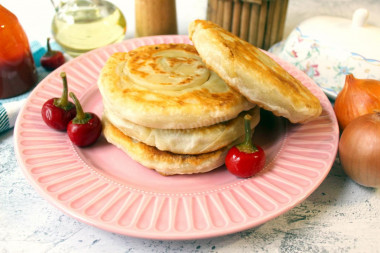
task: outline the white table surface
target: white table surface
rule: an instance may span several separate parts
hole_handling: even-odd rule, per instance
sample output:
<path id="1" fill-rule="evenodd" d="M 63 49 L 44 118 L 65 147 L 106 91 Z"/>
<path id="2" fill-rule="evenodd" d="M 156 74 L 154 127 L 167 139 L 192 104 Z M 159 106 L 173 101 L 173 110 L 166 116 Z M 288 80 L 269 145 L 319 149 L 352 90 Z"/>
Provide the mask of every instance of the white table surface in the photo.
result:
<path id="1" fill-rule="evenodd" d="M 316 191 L 300 204 L 284 214 L 258 227 L 230 235 L 200 240 L 178 241 L 168 241 L 139 239 L 107 232 L 80 222 L 66 215 L 46 201 L 31 186 L 22 173 L 15 156 L 13 130 L 0 134 L 0 252 L 159 252 L 380 252 L 380 191 L 360 186 L 346 176 L 337 159 L 328 176 Z M 49 0 L 4 0 L 0 3 L 15 13 L 19 18 L 30 39 L 44 41 L 50 34 L 50 23 L 54 13 Z M 179 0 L 177 4 L 178 10 L 179 34 L 186 34 L 187 25 L 192 19 L 205 17 L 207 2 L 203 0 L 189 1 Z M 134 13 L 132 0 L 114 1 L 121 8 L 127 18 L 128 26 L 127 38 L 134 37 Z M 378 8 L 380 4 L 373 1 L 366 1 Z M 301 1 L 296 1 L 290 8 L 296 8 Z M 295 20 L 288 17 L 287 24 L 291 24 Z M 358 3 L 354 3 L 348 8 L 356 8 Z M 289 9 L 288 14 L 297 10 Z M 344 1 L 345 5 L 351 1 Z"/>

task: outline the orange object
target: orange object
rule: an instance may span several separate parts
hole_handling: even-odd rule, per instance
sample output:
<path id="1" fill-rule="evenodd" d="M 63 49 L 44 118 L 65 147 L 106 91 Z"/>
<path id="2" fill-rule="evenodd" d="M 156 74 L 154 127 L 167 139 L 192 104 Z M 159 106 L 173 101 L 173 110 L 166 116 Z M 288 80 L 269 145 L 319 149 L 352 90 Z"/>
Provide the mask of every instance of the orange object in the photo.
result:
<path id="1" fill-rule="evenodd" d="M 37 80 L 37 74 L 34 62 L 27 37 L 16 16 L 1 5 L 0 6 L 0 99 L 12 97 L 23 93 L 33 88 Z"/>
<path id="2" fill-rule="evenodd" d="M 350 75 L 346 75 L 345 83 L 342 89 L 337 96 L 334 105 L 334 110 L 341 130 L 343 130 L 348 126 L 351 121 L 360 116 L 376 111 L 380 111 L 380 81 L 373 79 L 359 79 L 355 78 L 353 74 L 348 74 Z"/>

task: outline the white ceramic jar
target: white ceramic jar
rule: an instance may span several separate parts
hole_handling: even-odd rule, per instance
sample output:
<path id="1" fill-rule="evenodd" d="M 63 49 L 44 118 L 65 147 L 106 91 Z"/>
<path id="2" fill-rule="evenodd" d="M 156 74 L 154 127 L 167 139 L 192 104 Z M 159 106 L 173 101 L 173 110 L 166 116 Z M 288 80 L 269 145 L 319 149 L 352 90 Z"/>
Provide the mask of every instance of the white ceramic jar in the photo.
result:
<path id="1" fill-rule="evenodd" d="M 380 81 L 380 28 L 366 24 L 369 12 L 365 9 L 357 9 L 353 15 L 352 20 L 342 18 L 326 16 L 317 16 L 304 21 L 295 28 L 289 35 L 287 39 L 273 46 L 269 51 L 291 63 L 303 71 L 315 81 L 324 91 L 329 97 L 334 99 L 340 91 L 344 85 L 345 76 L 351 72 L 356 78 L 376 79 Z"/>

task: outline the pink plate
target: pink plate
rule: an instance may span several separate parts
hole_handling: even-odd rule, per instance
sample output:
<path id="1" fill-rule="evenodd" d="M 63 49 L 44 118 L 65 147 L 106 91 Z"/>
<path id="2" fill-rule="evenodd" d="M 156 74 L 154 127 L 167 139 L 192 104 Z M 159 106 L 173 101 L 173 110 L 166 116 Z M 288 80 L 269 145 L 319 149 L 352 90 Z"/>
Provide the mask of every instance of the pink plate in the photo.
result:
<path id="1" fill-rule="evenodd" d="M 102 100 L 97 88 L 97 79 L 100 71 L 105 62 L 113 52 L 128 51 L 143 45 L 165 43 L 190 43 L 188 37 L 176 35 L 139 38 L 126 41 L 89 52 L 65 64 L 45 78 L 33 91 L 19 115 L 15 128 L 15 148 L 20 165 L 31 184 L 49 201 L 66 213 L 81 221 L 112 232 L 142 238 L 180 240 L 219 236 L 244 230 L 257 226 L 287 211 L 308 197 L 321 183 L 327 175 L 336 156 L 339 132 L 338 127 L 331 104 L 321 90 L 310 78 L 290 64 L 275 58 L 285 69 L 297 78 L 320 99 L 323 109 L 322 115 L 314 121 L 301 125 L 293 124 L 262 110 L 262 119 L 255 133 L 254 140 L 264 148 L 268 158 L 264 171 L 258 175 L 249 179 L 239 179 L 229 173 L 223 166 L 209 173 L 197 175 L 175 176 L 165 177 L 136 163 L 114 146 L 107 143 L 102 136 L 93 147 L 83 148 L 74 147 L 64 132 L 58 132 L 47 127 L 42 120 L 40 113 L 41 106 L 48 98 L 60 96 L 62 84 L 59 73 L 64 70 L 68 75 L 69 89 L 79 97 L 85 110 L 94 112 L 101 117 L 102 111 Z"/>

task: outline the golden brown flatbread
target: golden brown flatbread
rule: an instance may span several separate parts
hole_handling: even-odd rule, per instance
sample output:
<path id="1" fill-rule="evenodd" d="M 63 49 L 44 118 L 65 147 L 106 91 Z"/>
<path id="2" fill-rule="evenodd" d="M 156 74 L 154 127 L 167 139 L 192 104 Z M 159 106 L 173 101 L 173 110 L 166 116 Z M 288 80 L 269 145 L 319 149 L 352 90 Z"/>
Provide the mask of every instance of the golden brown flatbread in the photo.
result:
<path id="1" fill-rule="evenodd" d="M 194 20 L 189 27 L 189 36 L 202 59 L 210 69 L 214 71 L 232 87 L 238 91 L 250 101 L 258 105 L 267 110 L 271 111 L 276 115 L 286 117 L 293 123 L 306 122 L 319 116 L 322 110 L 319 100 L 298 80 L 291 75 L 270 57 L 259 49 L 229 32 L 217 25 L 209 21 L 199 20 Z"/>
<path id="2" fill-rule="evenodd" d="M 188 129 L 158 129 L 141 126 L 116 116 L 110 111 L 104 111 L 103 116 L 123 133 L 150 146 L 155 146 L 158 150 L 168 151 L 179 154 L 198 154 L 211 152 L 226 146 L 244 134 L 244 115 L 248 113 L 252 116 L 251 124 L 251 128 L 254 128 L 259 123 L 260 117 L 260 110 L 257 105 L 255 108 L 241 113 L 235 118 L 228 121 L 205 127 Z"/>
<path id="3" fill-rule="evenodd" d="M 207 68 L 192 45 L 182 44 L 164 44 L 143 46 L 126 53 L 115 53 L 107 61 L 100 74 L 98 85 L 102 96 L 105 109 L 112 112 L 118 118 L 127 120 L 139 125 L 152 128 L 171 129 L 187 129 L 208 126 L 235 118 L 242 111 L 251 109 L 255 106 L 238 92 L 229 87 L 217 74 Z"/>
<path id="4" fill-rule="evenodd" d="M 109 143 L 110 142 L 122 150 L 134 160 L 146 167 L 154 170 L 163 175 L 188 174 L 208 172 L 224 164 L 225 157 L 228 151 L 231 146 L 227 146 L 212 152 L 196 155 L 190 155 L 176 154 L 166 151 L 161 151 L 154 147 L 135 140 L 124 134 L 114 126 L 106 119 L 103 119 L 103 133 Z"/>

